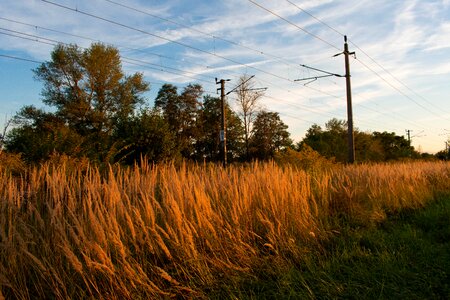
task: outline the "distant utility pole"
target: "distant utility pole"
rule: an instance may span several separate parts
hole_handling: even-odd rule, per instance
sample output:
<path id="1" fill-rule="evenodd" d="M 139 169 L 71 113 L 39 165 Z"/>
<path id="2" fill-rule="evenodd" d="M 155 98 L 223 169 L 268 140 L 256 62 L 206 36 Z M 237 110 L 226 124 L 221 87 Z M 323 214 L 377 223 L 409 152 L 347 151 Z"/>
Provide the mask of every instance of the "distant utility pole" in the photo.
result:
<path id="1" fill-rule="evenodd" d="M 220 139 L 222 155 L 222 162 L 224 167 L 228 166 L 227 165 L 227 157 L 226 136 L 226 118 L 225 87 L 225 83 L 226 81 L 230 81 L 230 79 L 223 79 L 217 80 L 217 78 L 215 79 L 216 83 L 216 84 L 220 84 L 220 88 L 216 89 L 221 91 L 221 124 Z"/>
<path id="2" fill-rule="evenodd" d="M 216 84 L 220 84 L 220 88 L 216 89 L 221 91 L 221 118 L 222 128 L 220 132 L 220 140 L 221 144 L 222 158 L 223 166 L 226 167 L 227 165 L 227 157 L 226 134 L 227 129 L 226 126 L 226 101 L 225 97 L 231 93 L 236 91 L 240 87 L 256 76 L 252 75 L 244 81 L 242 82 L 231 90 L 225 94 L 225 82 L 231 79 L 219 79 L 215 78 Z M 255 88 L 251 89 L 245 89 L 248 91 L 256 91 L 267 90 L 267 88 Z"/>
<path id="3" fill-rule="evenodd" d="M 408 139 L 408 143 L 410 147 L 411 145 L 411 132 L 412 130 L 407 129 L 404 131 L 406 131 Z"/>

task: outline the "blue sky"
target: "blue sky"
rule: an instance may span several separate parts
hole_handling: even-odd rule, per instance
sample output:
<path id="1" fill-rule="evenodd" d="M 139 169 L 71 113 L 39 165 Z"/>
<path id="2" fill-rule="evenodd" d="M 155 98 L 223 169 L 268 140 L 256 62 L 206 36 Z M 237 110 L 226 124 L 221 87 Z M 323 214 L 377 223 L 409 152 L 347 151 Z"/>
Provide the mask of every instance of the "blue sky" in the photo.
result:
<path id="1" fill-rule="evenodd" d="M 146 96 L 151 104 L 162 83 L 173 83 L 180 87 L 193 82 L 201 83 L 208 93 L 216 93 L 215 77 L 231 79 L 226 88 L 231 90 L 243 74 L 255 75 L 255 86 L 269 88 L 260 103 L 263 108 L 279 112 L 296 142 L 300 140 L 313 123 L 322 125 L 331 118 L 346 119 L 345 79 L 336 77 L 324 78 L 305 85 L 294 79 L 323 75 L 299 66 L 303 64 L 335 73 L 344 74 L 344 56 L 332 57 L 343 50 L 343 34 L 348 35 L 350 51 L 356 51 L 356 59 L 350 58 L 351 65 L 355 127 L 365 131 L 386 131 L 405 136 L 405 129 L 411 130 L 413 147 L 424 152 L 435 152 L 444 149 L 450 130 L 450 0 L 317 0 L 311 1 L 289 0 L 229 0 L 225 1 L 137 0 L 48 0 L 55 4 L 34 0 L 0 0 L 0 126 L 24 105 L 32 104 L 43 108 L 40 95 L 42 85 L 33 79 L 32 70 L 39 64 L 5 57 L 11 56 L 43 62 L 48 59 L 56 41 L 87 47 L 95 40 L 117 46 L 121 52 L 126 73 L 143 72 L 153 88 Z M 231 93 L 228 100 L 234 106 L 235 100 Z M 126 26 L 111 23 L 95 17 L 100 17 Z"/>

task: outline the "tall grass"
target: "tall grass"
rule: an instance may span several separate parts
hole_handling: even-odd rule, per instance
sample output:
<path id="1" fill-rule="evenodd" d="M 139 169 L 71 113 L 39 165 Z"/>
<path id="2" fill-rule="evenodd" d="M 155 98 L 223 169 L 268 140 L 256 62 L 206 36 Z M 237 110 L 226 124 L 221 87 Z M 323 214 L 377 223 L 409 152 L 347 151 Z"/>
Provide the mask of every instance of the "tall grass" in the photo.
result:
<path id="1" fill-rule="evenodd" d="M 112 167 L 105 171 L 85 163 L 79 168 L 72 163 L 62 160 L 58 164 L 48 163 L 26 170 L 20 176 L 0 167 L 0 297 L 23 299 L 50 298 L 141 299 L 175 297 L 186 298 L 205 298 L 224 288 L 232 292 L 234 284 L 242 278 L 257 276 L 261 265 L 269 260 L 281 271 L 292 264 L 302 264 L 302 257 L 306 253 L 320 249 L 320 242 L 339 229 L 333 220 L 342 218 L 361 225 L 368 225 L 381 221 L 389 214 L 403 209 L 420 207 L 442 194 L 450 194 L 450 163 L 422 162 L 385 165 L 339 166 L 328 171 L 307 172 L 269 163 L 227 168 L 201 165 L 196 166 L 150 165 L 145 164 L 131 168 Z"/>

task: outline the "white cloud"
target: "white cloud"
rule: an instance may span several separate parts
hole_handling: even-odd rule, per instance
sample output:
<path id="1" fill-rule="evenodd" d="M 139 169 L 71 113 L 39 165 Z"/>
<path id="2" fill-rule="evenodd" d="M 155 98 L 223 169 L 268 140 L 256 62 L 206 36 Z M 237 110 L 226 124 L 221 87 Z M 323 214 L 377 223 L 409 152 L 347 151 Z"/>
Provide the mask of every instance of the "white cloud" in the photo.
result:
<path id="1" fill-rule="evenodd" d="M 101 16 L 202 50 L 196 51 L 154 36 L 135 31 L 35 0 L 21 1 L 4 1 L 0 7 L 0 16 L 101 40 L 113 44 L 142 50 L 121 49 L 124 56 L 178 69 L 185 70 L 178 75 L 124 63 L 127 72 L 143 71 L 147 79 L 183 84 L 194 81 L 193 76 L 201 80 L 207 90 L 215 91 L 214 77 L 231 78 L 230 86 L 244 73 L 254 75 L 259 85 L 269 88 L 264 104 L 268 109 L 283 112 L 294 137 L 301 137 L 313 121 L 322 125 L 333 116 L 345 119 L 345 86 L 343 78 L 323 79 L 314 82 L 305 87 L 300 83 L 293 83 L 292 80 L 317 73 L 302 69 L 298 64 L 305 64 L 339 74 L 344 74 L 343 56 L 331 58 L 338 50 L 292 26 L 245 0 L 211 1 L 154 0 L 150 5 L 148 1 L 129 0 L 126 5 L 190 26 L 195 30 L 180 27 L 110 3 L 104 0 L 61 0 L 56 2 Z M 392 74 L 416 91 L 423 91 L 430 102 L 450 112 L 450 105 L 444 101 L 449 93 L 450 67 L 448 60 L 450 47 L 450 0 L 415 1 L 367 0 L 290 0 L 344 34 L 368 54 L 369 58 L 350 42 L 350 51 L 356 51 L 358 61 L 367 65 L 390 83 L 419 102 L 424 103 L 371 60 L 373 58 Z M 415 130 L 427 130 L 440 121 L 404 97 L 357 61 L 351 60 L 352 82 L 357 120 L 367 128 L 377 130 L 377 122 L 382 129 L 394 127 L 401 131 L 416 124 Z M 323 25 L 285 1 L 254 0 L 342 50 L 343 40 L 341 35 Z M 18 55 L 43 60 L 48 59 L 52 46 L 0 35 L 0 51 L 9 53 L 17 51 Z M 90 41 L 0 20 L 0 27 L 87 46 Z M 419 116 L 413 125 L 404 121 L 409 115 Z M 210 35 L 229 40 L 236 44 L 231 44 Z M 396 120 L 392 114 L 407 115 Z M 265 54 L 258 53 L 245 47 L 252 48 Z M 423 145 L 426 150 L 426 137 Z M 450 128 L 448 123 L 442 125 Z"/>

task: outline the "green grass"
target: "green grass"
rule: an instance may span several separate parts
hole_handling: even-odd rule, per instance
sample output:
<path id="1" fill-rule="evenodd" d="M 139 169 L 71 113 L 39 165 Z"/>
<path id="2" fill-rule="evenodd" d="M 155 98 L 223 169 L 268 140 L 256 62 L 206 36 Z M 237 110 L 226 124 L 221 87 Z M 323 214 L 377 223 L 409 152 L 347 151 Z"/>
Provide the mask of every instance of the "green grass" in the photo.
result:
<path id="1" fill-rule="evenodd" d="M 443 199 L 429 205 L 423 209 L 406 211 L 391 216 L 383 223 L 367 228 L 359 228 L 341 224 L 341 231 L 323 245 L 321 251 L 309 253 L 303 262 L 292 261 L 290 266 L 274 261 L 275 257 L 269 257 L 261 263 L 258 270 L 254 270 L 255 277 L 240 278 L 239 287 L 232 289 L 225 289 L 213 294 L 211 298 L 262 299 L 433 299 L 450 299 L 450 199 Z"/>

